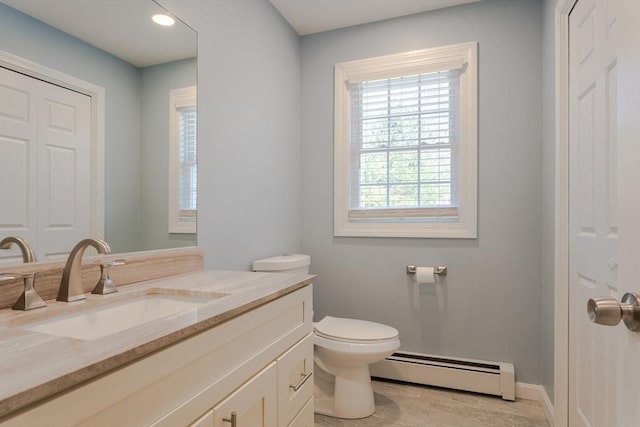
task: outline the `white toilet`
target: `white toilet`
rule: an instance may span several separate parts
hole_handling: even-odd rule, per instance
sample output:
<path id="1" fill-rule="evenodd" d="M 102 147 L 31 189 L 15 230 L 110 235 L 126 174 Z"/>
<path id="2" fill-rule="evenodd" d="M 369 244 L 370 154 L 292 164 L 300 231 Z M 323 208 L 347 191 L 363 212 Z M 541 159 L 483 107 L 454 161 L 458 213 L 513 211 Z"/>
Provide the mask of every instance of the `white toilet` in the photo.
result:
<path id="1" fill-rule="evenodd" d="M 314 325 L 314 386 L 315 413 L 341 418 L 363 418 L 375 413 L 374 399 L 369 370 L 369 364 L 382 360 L 400 348 L 399 334 L 397 330 L 389 326 L 367 321 L 326 316 Z M 311 258 L 307 255 L 293 254 L 258 260 L 253 263 L 253 271 L 289 272 L 294 271 L 307 272 Z"/>

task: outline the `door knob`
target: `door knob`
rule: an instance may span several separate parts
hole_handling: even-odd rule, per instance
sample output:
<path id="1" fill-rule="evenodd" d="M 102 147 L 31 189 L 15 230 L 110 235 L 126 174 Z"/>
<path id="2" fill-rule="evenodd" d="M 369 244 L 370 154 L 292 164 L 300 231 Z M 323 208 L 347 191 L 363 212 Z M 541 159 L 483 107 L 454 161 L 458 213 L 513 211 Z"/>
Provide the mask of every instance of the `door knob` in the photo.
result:
<path id="1" fill-rule="evenodd" d="M 590 299 L 587 304 L 587 310 L 590 320 L 595 323 L 603 325 L 614 326 L 623 320 L 627 328 L 632 331 L 640 331 L 640 295 L 633 293 L 625 293 L 619 304 L 614 297 L 605 297 Z"/>

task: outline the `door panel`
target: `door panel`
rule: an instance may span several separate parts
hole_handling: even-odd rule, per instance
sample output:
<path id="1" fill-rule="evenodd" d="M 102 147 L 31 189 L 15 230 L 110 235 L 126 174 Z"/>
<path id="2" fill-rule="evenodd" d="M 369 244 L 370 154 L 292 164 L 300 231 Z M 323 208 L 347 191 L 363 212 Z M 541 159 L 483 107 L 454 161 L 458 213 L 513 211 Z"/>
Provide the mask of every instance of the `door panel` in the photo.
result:
<path id="1" fill-rule="evenodd" d="M 586 301 L 603 295 L 618 297 L 616 273 L 609 266 L 617 261 L 617 192 L 615 186 L 617 182 L 616 157 L 616 65 L 615 35 L 617 20 L 612 18 L 607 2 L 596 0 L 580 0 L 570 15 L 569 27 L 570 41 L 570 143 L 570 367 L 569 377 L 570 391 L 570 426 L 606 426 L 614 415 L 615 390 L 609 379 L 614 368 L 612 349 L 615 341 L 613 330 L 592 325 L 586 313 Z"/>
<path id="2" fill-rule="evenodd" d="M 0 205 L 0 239 L 13 235 L 18 235 L 32 242 L 36 240 L 36 220 L 35 216 L 36 190 L 36 180 L 34 174 L 36 168 L 37 154 L 36 145 L 37 141 L 36 102 L 37 80 L 29 79 L 24 76 L 0 67 L 0 194 L 2 198 Z M 0 250 L 0 264 L 23 262 L 20 252 L 15 246 L 8 250 Z"/>
<path id="3" fill-rule="evenodd" d="M 39 100 L 39 125 L 38 129 L 39 151 L 38 224 L 39 224 L 38 251 L 42 259 L 66 258 L 67 254 L 76 243 L 84 238 L 89 237 L 91 208 L 90 201 L 90 166 L 91 106 L 89 97 L 57 86 L 45 84 L 41 89 Z"/>
<path id="4" fill-rule="evenodd" d="M 640 358 L 640 333 L 628 331 L 622 323 L 613 327 L 593 324 L 587 315 L 586 304 L 590 298 L 611 297 L 618 302 L 626 291 L 640 292 L 640 216 L 640 199 L 637 195 L 640 181 L 640 38 L 640 2 L 613 0 L 579 0 L 569 16 L 570 67 L 569 90 L 570 216 L 569 323 L 569 426 L 636 426 L 639 414 L 640 376 L 634 366 Z"/>

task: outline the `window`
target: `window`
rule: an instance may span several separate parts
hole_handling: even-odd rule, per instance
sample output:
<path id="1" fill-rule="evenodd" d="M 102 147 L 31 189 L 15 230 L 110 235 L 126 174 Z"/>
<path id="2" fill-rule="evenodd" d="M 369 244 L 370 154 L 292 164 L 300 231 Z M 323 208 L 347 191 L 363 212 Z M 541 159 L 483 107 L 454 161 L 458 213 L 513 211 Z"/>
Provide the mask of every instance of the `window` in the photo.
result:
<path id="1" fill-rule="evenodd" d="M 477 215 L 477 99 L 476 42 L 336 64 L 335 70 L 335 102 L 334 235 L 341 236 L 476 238 Z"/>
<path id="2" fill-rule="evenodd" d="M 170 90 L 170 139 L 169 192 L 169 233 L 196 233 L 197 196 L 197 118 L 196 87 Z"/>

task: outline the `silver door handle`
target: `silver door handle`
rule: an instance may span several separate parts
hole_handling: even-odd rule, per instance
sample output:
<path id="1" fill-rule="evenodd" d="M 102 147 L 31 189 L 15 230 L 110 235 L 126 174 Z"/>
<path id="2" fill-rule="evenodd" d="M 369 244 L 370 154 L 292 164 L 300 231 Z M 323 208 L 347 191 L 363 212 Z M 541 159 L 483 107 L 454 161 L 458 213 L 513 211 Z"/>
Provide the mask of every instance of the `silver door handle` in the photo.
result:
<path id="1" fill-rule="evenodd" d="M 587 307 L 588 314 L 591 321 L 598 324 L 610 326 L 616 326 L 622 319 L 627 328 L 632 331 L 640 331 L 640 295 L 635 293 L 625 293 L 619 304 L 614 297 L 603 297 L 588 300 Z"/>

